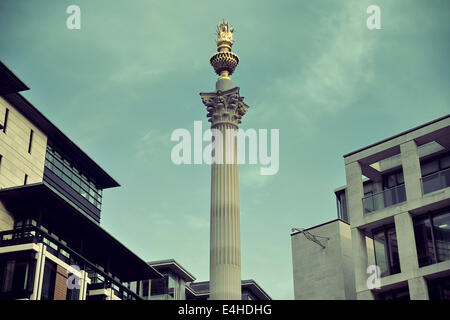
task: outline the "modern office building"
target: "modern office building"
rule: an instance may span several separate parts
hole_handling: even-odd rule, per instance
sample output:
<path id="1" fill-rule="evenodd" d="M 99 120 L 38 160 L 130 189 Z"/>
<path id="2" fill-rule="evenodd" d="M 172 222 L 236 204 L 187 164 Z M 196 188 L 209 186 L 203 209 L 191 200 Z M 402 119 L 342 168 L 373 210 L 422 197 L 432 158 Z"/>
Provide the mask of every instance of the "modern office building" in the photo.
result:
<path id="1" fill-rule="evenodd" d="M 100 227 L 102 191 L 120 185 L 19 93 L 29 88 L 0 61 L 0 299 L 61 300 L 108 299 L 143 299 L 139 294 L 139 281 L 143 279 L 159 279 L 163 276 Z"/>
<path id="2" fill-rule="evenodd" d="M 142 296 L 150 300 L 208 300 L 210 297 L 209 281 L 193 282 L 197 279 L 174 259 L 155 261 L 147 263 L 163 275 L 163 278 L 142 281 L 140 287 L 143 291 Z M 241 283 L 241 292 L 242 300 L 271 300 L 270 296 L 253 280 L 243 280 Z"/>
<path id="3" fill-rule="evenodd" d="M 421 300 L 434 299 L 450 300 L 450 114 L 366 147 L 344 155 L 346 178 L 346 186 L 335 190 L 338 206 L 338 217 L 349 223 L 351 232 L 353 268 L 355 279 L 355 295 L 357 299 L 404 299 Z M 370 265 L 379 266 L 380 288 L 369 288 L 367 279 L 371 276 Z M 294 264 L 294 284 L 296 292 L 309 284 L 298 277 L 299 272 Z M 316 253 L 312 253 L 303 259 L 317 259 Z M 322 236 L 333 238 L 332 233 L 322 232 Z M 293 240 L 293 262 L 297 259 Z"/>
<path id="4" fill-rule="evenodd" d="M 147 263 L 164 276 L 162 278 L 154 279 L 149 279 L 142 281 L 142 296 L 149 300 L 186 300 L 186 291 L 189 284 L 197 279 L 174 259 L 167 259 L 169 260 L 164 260 L 149 262 Z"/>

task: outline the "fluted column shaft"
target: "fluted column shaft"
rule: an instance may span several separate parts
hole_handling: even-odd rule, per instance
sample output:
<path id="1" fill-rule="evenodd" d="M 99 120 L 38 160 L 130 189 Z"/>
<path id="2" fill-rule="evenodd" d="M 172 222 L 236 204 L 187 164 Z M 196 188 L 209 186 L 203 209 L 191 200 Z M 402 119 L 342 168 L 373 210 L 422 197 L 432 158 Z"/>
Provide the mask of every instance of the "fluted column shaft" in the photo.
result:
<path id="1" fill-rule="evenodd" d="M 207 93 L 201 93 L 202 100 L 208 111 L 207 117 L 211 123 L 211 128 L 213 132 L 213 151 L 211 169 L 210 245 L 210 300 L 241 300 L 241 263 L 240 240 L 240 220 L 237 141 L 237 130 L 242 117 L 247 112 L 248 106 L 243 102 L 243 98 L 239 94 L 239 87 L 233 87 L 232 89 Z"/>
<path id="2" fill-rule="evenodd" d="M 211 170 L 211 186 L 210 235 L 210 299 L 215 300 L 241 300 L 241 263 L 240 240 L 240 219 L 239 188 L 238 175 L 236 126 L 228 123 L 222 123 L 215 126 L 222 134 L 223 140 L 222 151 L 222 158 L 220 163 L 212 163 Z M 229 156 L 232 162 L 226 160 Z"/>

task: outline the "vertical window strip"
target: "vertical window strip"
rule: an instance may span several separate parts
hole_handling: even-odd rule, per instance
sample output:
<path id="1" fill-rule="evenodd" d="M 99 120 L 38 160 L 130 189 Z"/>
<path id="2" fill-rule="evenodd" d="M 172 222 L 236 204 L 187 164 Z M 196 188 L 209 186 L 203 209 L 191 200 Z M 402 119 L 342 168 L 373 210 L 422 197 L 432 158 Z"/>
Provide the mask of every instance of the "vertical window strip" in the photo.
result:
<path id="1" fill-rule="evenodd" d="M 28 149 L 28 153 L 31 154 L 32 145 L 34 133 L 33 129 L 31 129 L 30 132 L 29 144 Z"/>
<path id="2" fill-rule="evenodd" d="M 6 133 L 7 123 L 8 122 L 9 110 L 10 109 L 6 108 L 5 113 L 5 115 L 3 125 L 3 132 Z"/>

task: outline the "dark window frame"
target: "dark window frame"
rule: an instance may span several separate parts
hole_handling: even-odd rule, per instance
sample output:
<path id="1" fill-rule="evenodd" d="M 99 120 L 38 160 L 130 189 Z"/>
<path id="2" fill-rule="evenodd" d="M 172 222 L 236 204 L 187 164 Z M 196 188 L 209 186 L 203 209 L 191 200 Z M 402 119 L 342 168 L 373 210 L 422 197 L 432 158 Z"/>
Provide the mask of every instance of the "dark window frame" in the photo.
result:
<path id="1" fill-rule="evenodd" d="M 376 300 L 410 300 L 410 294 L 409 287 L 407 284 L 406 286 L 381 292 L 376 294 Z M 403 298 L 404 293 L 404 297 L 408 297 L 405 299 L 400 299 L 398 298 Z"/>
<path id="2" fill-rule="evenodd" d="M 73 163 L 65 155 L 58 151 L 59 150 L 49 144 L 47 147 L 45 159 L 45 167 L 47 168 L 63 180 L 67 184 L 98 209 L 101 210 L 102 202 L 102 189 L 97 188 L 95 181 L 91 179 Z"/>
<path id="3" fill-rule="evenodd" d="M 414 217 L 413 222 L 413 223 L 414 228 L 416 226 L 416 222 L 424 219 L 424 218 L 429 221 L 431 229 L 431 238 L 433 246 L 433 251 L 434 259 L 432 259 L 431 263 L 424 264 L 420 265 L 420 261 L 418 261 L 419 263 L 419 267 L 424 267 L 430 265 L 436 264 L 441 262 L 448 261 L 448 260 L 441 260 L 438 253 L 435 232 L 435 227 L 434 223 L 433 218 L 440 215 L 443 215 L 450 212 L 450 208 L 445 208 L 441 210 L 428 212 L 424 214 Z M 416 252 L 419 254 L 417 251 L 417 239 L 415 235 Z"/>
<path id="4" fill-rule="evenodd" d="M 7 126 L 9 115 L 9 109 L 7 108 L 6 107 L 5 114 L 3 125 L 3 130 L 2 128 L 3 133 L 7 134 L 6 133 Z"/>
<path id="5" fill-rule="evenodd" d="M 34 130 L 32 129 L 30 129 L 29 143 L 28 148 L 28 153 L 31 154 L 33 141 L 34 134 Z"/>
<path id="6" fill-rule="evenodd" d="M 375 264 L 378 265 L 376 252 L 375 245 L 374 234 L 378 233 L 382 231 L 384 235 L 385 242 L 384 245 L 387 265 L 388 267 L 388 274 L 384 276 L 388 276 L 396 274 L 401 273 L 400 259 L 398 259 L 398 272 L 395 268 L 395 266 L 393 263 L 393 253 L 391 247 L 391 240 L 389 235 L 389 231 L 393 229 L 395 233 L 396 237 L 397 247 L 398 245 L 397 235 L 396 231 L 395 224 L 387 224 L 373 230 L 372 231 L 372 239 L 374 247 Z"/>
<path id="7" fill-rule="evenodd" d="M 448 300 L 447 297 L 450 297 L 450 295 L 448 295 L 443 291 L 448 290 L 448 287 L 450 287 L 450 276 L 446 276 L 430 280 L 427 280 L 427 284 L 429 296 L 430 301 L 431 300 Z"/>
<path id="8" fill-rule="evenodd" d="M 449 169 L 449 167 L 445 167 L 442 162 L 443 159 L 449 156 L 450 156 L 450 152 L 446 152 L 444 153 L 439 155 L 431 159 L 428 159 L 420 162 L 421 173 L 421 177 L 423 178 L 444 170 Z M 423 169 L 422 167 L 432 162 L 436 162 L 437 166 L 437 170 L 431 172 L 424 175 L 423 172 L 422 174 Z"/>

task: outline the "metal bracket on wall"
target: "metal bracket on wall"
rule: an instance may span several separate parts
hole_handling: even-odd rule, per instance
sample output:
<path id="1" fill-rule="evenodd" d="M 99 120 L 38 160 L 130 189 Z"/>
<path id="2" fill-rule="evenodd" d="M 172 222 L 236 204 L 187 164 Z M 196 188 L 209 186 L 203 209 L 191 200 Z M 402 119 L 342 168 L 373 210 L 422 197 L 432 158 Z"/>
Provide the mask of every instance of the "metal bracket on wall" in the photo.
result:
<path id="1" fill-rule="evenodd" d="M 311 234 L 310 232 L 304 229 L 294 228 L 292 228 L 291 231 L 292 233 L 295 232 L 303 233 L 307 239 L 314 242 L 323 248 L 325 248 L 326 242 L 331 238 L 327 237 L 324 237 L 316 235 Z M 323 239 L 322 241 L 317 238 Z"/>

